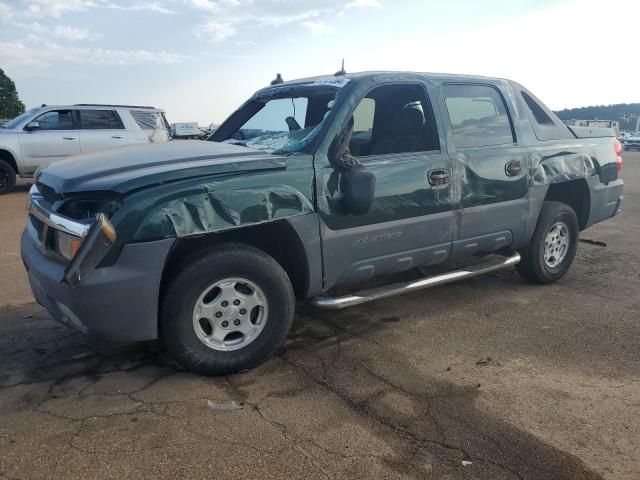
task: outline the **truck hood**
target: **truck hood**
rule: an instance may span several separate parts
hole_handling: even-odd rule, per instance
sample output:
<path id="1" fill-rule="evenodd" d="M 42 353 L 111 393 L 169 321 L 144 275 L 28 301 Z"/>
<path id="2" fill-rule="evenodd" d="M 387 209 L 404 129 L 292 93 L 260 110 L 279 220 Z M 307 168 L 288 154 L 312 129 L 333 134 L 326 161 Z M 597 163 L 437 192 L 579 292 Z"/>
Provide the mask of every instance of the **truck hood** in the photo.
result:
<path id="1" fill-rule="evenodd" d="M 57 194 L 96 191 L 111 191 L 122 194 L 149 186 L 189 178 L 242 172 L 281 169 L 287 168 L 284 159 L 261 151 L 239 146 L 206 141 L 185 141 L 179 140 L 165 143 L 139 145 L 80 155 L 51 164 L 37 174 L 36 181 L 49 187 Z"/>

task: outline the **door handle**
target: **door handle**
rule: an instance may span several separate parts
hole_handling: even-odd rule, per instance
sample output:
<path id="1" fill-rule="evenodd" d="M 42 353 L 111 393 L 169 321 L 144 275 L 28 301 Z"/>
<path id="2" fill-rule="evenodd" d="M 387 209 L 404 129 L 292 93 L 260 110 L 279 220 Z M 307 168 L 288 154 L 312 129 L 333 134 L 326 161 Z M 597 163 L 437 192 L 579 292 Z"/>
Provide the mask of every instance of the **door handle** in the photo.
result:
<path id="1" fill-rule="evenodd" d="M 63 137 L 64 140 L 75 140 L 78 138 L 76 137 Z"/>
<path id="2" fill-rule="evenodd" d="M 436 169 L 438 170 L 433 170 L 429 172 L 428 177 L 429 183 L 433 186 L 440 186 L 445 185 L 449 183 L 450 176 L 448 170 L 442 169 Z"/>
<path id="3" fill-rule="evenodd" d="M 505 166 L 505 174 L 510 177 L 512 177 L 520 175 L 522 171 L 522 165 L 520 160 L 510 160 Z"/>
<path id="4" fill-rule="evenodd" d="M 112 135 L 114 136 L 111 136 L 111 138 L 116 139 L 121 139 L 125 137 L 117 135 L 116 135 Z"/>

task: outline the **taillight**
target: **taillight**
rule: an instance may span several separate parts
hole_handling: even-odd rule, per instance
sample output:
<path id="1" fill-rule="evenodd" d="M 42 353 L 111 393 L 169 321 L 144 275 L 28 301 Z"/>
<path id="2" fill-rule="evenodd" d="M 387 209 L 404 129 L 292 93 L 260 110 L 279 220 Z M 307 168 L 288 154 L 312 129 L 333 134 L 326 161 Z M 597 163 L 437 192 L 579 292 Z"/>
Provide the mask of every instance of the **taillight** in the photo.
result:
<path id="1" fill-rule="evenodd" d="M 616 163 L 617 171 L 621 173 L 622 167 L 622 145 L 618 140 L 614 138 L 614 150 L 616 158 Z"/>

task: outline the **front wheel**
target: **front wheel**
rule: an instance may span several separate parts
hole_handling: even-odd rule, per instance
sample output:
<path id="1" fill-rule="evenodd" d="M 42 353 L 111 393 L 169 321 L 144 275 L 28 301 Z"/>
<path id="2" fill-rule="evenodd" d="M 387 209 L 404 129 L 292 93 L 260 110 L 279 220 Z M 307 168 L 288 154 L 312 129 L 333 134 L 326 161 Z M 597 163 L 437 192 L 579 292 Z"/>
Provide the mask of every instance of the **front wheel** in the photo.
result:
<path id="1" fill-rule="evenodd" d="M 162 337 L 169 350 L 182 365 L 191 370 L 206 375 L 220 375 L 250 368 L 269 358 L 284 341 L 293 321 L 295 302 L 292 286 L 286 273 L 274 259 L 260 250 L 244 245 L 228 244 L 219 247 L 187 263 L 171 282 L 162 303 L 161 320 Z"/>
<path id="2" fill-rule="evenodd" d="M 10 164 L 4 160 L 0 159 L 0 194 L 8 193 L 14 188 L 16 181 L 16 172 Z"/>
<path id="3" fill-rule="evenodd" d="M 522 259 L 516 267 L 517 271 L 525 278 L 530 281 L 543 284 L 555 282 L 566 274 L 573 262 L 577 251 L 579 228 L 577 217 L 573 209 L 564 203 L 548 201 L 543 203 L 535 230 L 531 240 L 527 247 L 520 251 Z"/>

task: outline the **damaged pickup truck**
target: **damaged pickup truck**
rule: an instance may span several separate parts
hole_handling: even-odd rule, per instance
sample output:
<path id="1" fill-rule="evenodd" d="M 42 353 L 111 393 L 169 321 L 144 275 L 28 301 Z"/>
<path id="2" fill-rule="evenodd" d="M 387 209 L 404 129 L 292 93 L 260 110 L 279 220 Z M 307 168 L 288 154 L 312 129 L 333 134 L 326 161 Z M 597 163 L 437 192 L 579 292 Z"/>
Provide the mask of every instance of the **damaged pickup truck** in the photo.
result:
<path id="1" fill-rule="evenodd" d="M 319 308 L 336 309 L 513 266 L 529 281 L 548 284 L 564 276 L 575 258 L 579 232 L 619 212 L 623 192 L 621 146 L 610 129 L 567 127 L 527 89 L 509 80 L 467 76 L 408 73 L 362 73 L 312 78 L 278 84 L 258 91 L 222 124 L 207 141 L 170 142 L 96 153 L 56 163 L 39 172 L 29 197 L 29 221 L 22 238 L 22 254 L 35 298 L 58 320 L 76 328 L 116 340 L 137 341 L 161 338 L 184 367 L 206 374 L 222 374 L 249 368 L 267 359 L 283 343 L 292 324 L 296 299 L 307 300 Z M 468 267 L 408 282 L 357 291 L 370 279 L 451 260 L 472 262 Z"/>

